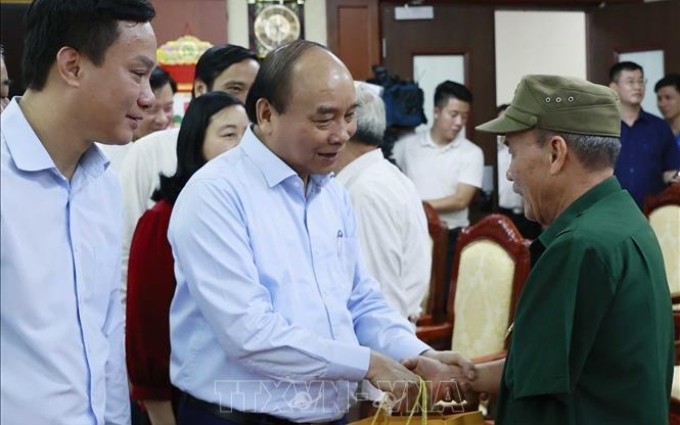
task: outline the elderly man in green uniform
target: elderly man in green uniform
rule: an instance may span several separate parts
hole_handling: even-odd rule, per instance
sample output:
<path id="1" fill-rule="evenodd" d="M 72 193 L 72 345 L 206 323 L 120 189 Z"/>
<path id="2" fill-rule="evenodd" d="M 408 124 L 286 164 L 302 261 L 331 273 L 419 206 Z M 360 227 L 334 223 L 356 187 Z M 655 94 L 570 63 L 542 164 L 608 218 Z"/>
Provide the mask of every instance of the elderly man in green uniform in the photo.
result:
<path id="1" fill-rule="evenodd" d="M 533 268 L 520 297 L 514 324 L 509 335 L 512 343 L 506 359 L 477 366 L 477 377 L 472 383 L 474 390 L 499 393 L 496 423 L 502 425 L 667 424 L 673 365 L 673 328 L 670 297 L 661 252 L 655 235 L 633 200 L 613 176 L 613 169 L 620 149 L 618 96 L 609 88 L 573 78 L 534 75 L 523 78 L 505 115 L 477 127 L 481 131 L 505 135 L 512 158 L 507 176 L 523 199 L 525 215 L 547 228 L 531 247 Z"/>

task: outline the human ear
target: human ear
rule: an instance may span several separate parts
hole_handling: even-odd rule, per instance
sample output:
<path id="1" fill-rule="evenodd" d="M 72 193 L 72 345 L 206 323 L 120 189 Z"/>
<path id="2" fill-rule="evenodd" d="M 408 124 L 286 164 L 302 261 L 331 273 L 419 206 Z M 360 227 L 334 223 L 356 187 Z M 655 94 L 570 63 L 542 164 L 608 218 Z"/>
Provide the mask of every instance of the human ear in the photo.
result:
<path id="1" fill-rule="evenodd" d="M 555 135 L 550 138 L 548 145 L 550 148 L 550 170 L 551 174 L 556 174 L 561 171 L 564 167 L 566 160 L 568 148 L 565 140 L 561 136 Z"/>
<path id="2" fill-rule="evenodd" d="M 208 90 L 207 86 L 202 80 L 198 79 L 197 78 L 194 82 L 194 87 L 193 89 L 194 93 L 194 97 L 198 97 L 208 92 Z"/>
<path id="3" fill-rule="evenodd" d="M 62 47 L 57 53 L 55 62 L 57 73 L 66 84 L 73 87 L 77 87 L 80 85 L 80 81 L 82 77 L 83 67 L 83 57 L 78 50 L 71 47 Z"/>
<path id="4" fill-rule="evenodd" d="M 277 114 L 267 99 L 261 98 L 256 101 L 256 123 L 259 129 L 262 133 L 266 135 L 271 134 L 272 130 L 272 121 L 273 117 Z"/>

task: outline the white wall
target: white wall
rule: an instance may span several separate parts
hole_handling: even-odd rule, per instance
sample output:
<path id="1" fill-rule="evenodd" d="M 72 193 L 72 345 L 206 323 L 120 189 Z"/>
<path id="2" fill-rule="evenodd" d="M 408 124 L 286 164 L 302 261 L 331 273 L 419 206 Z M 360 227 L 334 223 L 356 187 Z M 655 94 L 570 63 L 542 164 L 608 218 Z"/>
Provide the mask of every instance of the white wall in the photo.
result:
<path id="1" fill-rule="evenodd" d="M 515 88 L 525 74 L 555 74 L 586 78 L 586 32 L 585 12 L 519 11 L 495 11 L 496 72 L 497 78 L 497 104 L 508 103 L 512 100 Z"/>
<path id="2" fill-rule="evenodd" d="M 228 26 L 228 30 L 227 39 L 229 43 L 249 47 L 249 41 L 248 4 L 247 0 L 227 0 Z M 304 23 L 305 39 L 318 42 L 327 45 L 326 11 L 326 5 L 325 0 L 306 0 L 304 6 L 305 16 Z"/>

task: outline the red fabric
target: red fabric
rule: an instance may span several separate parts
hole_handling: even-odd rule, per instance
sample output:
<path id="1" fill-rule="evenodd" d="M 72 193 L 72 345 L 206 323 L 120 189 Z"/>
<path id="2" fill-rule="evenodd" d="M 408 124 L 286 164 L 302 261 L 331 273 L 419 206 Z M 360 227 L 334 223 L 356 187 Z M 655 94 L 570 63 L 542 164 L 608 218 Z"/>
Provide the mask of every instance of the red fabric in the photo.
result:
<path id="1" fill-rule="evenodd" d="M 128 372 L 131 384 L 131 396 L 133 400 L 171 400 L 175 391 L 169 380 L 170 343 L 169 338 L 169 309 L 176 285 L 174 274 L 174 261 L 167 237 L 167 232 L 173 204 L 161 200 L 153 208 L 146 211 L 138 221 L 131 244 L 128 268 L 126 319 L 126 357 Z"/>

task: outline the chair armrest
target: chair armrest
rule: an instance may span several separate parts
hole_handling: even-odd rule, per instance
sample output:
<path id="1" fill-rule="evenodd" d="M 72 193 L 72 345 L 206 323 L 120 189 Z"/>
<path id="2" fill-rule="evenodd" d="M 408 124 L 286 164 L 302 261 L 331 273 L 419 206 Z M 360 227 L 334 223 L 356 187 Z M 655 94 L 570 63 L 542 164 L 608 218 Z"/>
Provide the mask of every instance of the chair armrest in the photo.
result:
<path id="1" fill-rule="evenodd" d="M 423 314 L 417 319 L 416 324 L 417 329 L 418 327 L 429 326 L 433 324 L 433 316 L 430 314 Z"/>
<path id="2" fill-rule="evenodd" d="M 439 350 L 450 350 L 452 337 L 453 327 L 452 323 L 446 322 L 443 323 L 421 326 L 416 327 L 416 336 L 421 340 L 429 345 L 433 348 Z"/>

